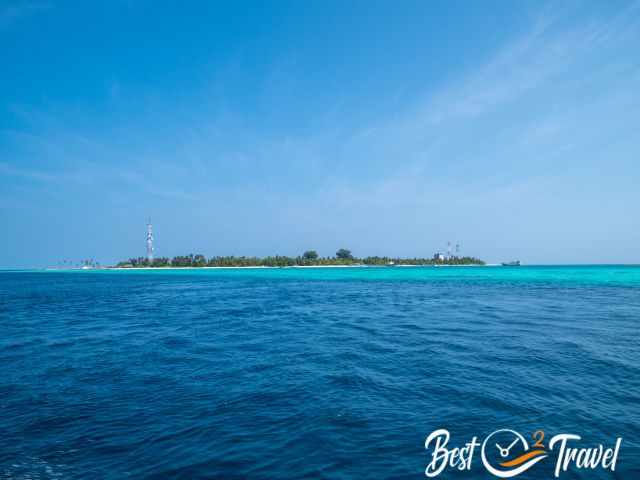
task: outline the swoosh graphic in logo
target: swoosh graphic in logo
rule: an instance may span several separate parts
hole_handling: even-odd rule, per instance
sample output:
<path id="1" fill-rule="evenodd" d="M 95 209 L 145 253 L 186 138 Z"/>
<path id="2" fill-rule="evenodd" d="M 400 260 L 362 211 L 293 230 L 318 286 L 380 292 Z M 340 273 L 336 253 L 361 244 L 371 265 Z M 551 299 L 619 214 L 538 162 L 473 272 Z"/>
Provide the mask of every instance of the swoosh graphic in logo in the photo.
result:
<path id="1" fill-rule="evenodd" d="M 505 462 L 499 464 L 503 467 L 514 467 L 520 465 L 530 459 L 546 453 L 544 450 L 532 450 L 512 460 Z"/>

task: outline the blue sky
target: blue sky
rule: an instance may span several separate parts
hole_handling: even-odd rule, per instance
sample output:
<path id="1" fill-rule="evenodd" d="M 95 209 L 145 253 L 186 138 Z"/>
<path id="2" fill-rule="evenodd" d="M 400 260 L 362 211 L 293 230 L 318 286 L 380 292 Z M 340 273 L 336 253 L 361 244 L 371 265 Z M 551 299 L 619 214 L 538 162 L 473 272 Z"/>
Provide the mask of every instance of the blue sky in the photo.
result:
<path id="1" fill-rule="evenodd" d="M 211 255 L 296 255 L 309 248 L 327 256 L 344 246 L 358 255 L 430 256 L 449 241 L 461 243 L 463 252 L 494 262 L 516 258 L 532 263 L 640 262 L 640 2 L 597 2 L 266 2 L 246 3 L 119 1 L 105 2 L 5 1 L 0 2 L 0 201 L 0 267 L 47 266 L 65 259 L 93 258 L 105 263 L 144 254 L 145 222 L 150 215 L 156 231 L 156 255 L 169 256 L 190 252 Z"/>

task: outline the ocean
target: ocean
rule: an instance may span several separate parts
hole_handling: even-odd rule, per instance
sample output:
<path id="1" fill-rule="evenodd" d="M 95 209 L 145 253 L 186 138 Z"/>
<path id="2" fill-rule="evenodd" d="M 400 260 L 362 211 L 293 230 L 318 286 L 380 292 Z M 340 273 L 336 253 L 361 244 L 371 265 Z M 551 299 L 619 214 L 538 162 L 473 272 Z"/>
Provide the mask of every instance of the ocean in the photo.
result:
<path id="1" fill-rule="evenodd" d="M 515 478 L 553 479 L 557 449 L 550 451 L 547 440 L 562 432 L 581 436 L 578 447 L 612 446 L 622 437 L 615 470 L 568 467 L 558 478 L 640 479 L 640 266 L 525 266 L 521 267 L 431 267 L 179 270 L 149 271 L 42 271 L 0 272 L 0 479 L 241 479 L 422 479 L 432 456 L 424 441 L 434 430 L 445 429 L 450 433 L 449 447 L 462 446 L 476 436 L 479 442 L 500 428 L 518 431 L 531 445 L 534 432 L 543 430 L 549 456 Z M 468 469 L 445 468 L 438 479 L 489 479 L 477 448 Z"/>

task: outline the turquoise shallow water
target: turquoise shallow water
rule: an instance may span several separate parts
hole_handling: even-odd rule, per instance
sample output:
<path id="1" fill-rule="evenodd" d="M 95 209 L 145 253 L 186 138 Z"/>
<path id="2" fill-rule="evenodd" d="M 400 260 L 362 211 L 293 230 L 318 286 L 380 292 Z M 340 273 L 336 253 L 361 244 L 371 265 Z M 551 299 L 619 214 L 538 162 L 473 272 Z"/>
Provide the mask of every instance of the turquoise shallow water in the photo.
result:
<path id="1" fill-rule="evenodd" d="M 467 267 L 182 270 L 144 271 L 0 272 L 0 478 L 423 478 L 428 459 L 423 440 L 434 428 L 448 428 L 457 444 L 502 428 L 513 428 L 526 435 L 543 428 L 549 437 L 560 432 L 578 433 L 590 447 L 624 437 L 616 472 L 570 470 L 560 478 L 640 478 L 640 267 L 621 266 Z M 517 478 L 553 478 L 552 462 L 545 460 Z M 489 478 L 478 461 L 469 472 L 447 471 L 437 478 Z"/>
<path id="2" fill-rule="evenodd" d="M 575 266 L 538 266 L 504 267 L 489 266 L 481 267 L 396 267 L 328 268 L 254 268 L 220 269 L 180 269 L 113 271 L 97 273 L 125 274 L 142 274 L 149 273 L 175 275 L 196 275 L 239 276 L 287 279 L 328 280 L 399 281 L 430 281 L 447 280 L 493 282 L 532 282 L 590 284 L 604 285 L 608 284 L 633 285 L 640 285 L 640 266 L 614 265 L 579 265 Z"/>

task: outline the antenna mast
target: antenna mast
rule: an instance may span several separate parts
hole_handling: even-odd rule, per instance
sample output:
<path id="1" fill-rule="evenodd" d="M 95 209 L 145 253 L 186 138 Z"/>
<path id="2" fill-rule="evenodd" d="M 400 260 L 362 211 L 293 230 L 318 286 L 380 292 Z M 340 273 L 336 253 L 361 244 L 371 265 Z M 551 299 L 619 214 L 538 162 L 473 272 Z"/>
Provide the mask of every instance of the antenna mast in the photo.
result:
<path id="1" fill-rule="evenodd" d="M 153 250 L 154 252 L 153 243 L 153 233 L 152 226 L 150 218 L 147 225 L 147 226 L 146 249 L 147 255 L 147 259 L 151 264 L 153 261 Z"/>

